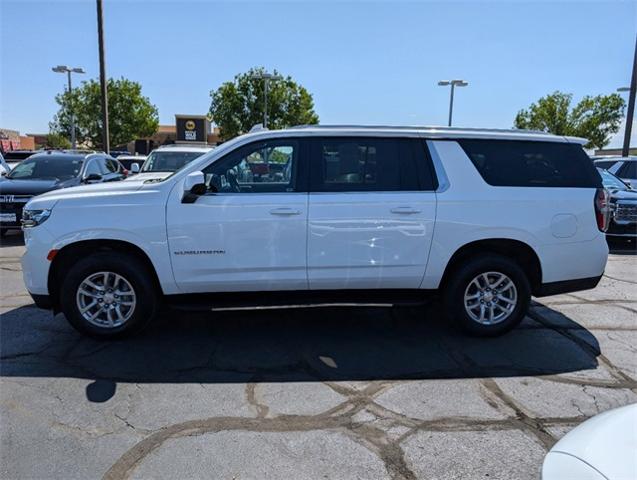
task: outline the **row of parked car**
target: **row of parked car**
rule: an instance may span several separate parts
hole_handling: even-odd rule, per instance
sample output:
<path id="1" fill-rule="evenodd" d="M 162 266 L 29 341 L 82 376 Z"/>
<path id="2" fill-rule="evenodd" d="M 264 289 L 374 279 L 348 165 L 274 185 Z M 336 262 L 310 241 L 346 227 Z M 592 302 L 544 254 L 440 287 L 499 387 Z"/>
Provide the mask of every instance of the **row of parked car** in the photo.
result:
<path id="1" fill-rule="evenodd" d="M 20 229 L 21 209 L 31 197 L 53 190 L 79 185 L 123 180 L 133 177 L 139 180 L 163 179 L 199 156 L 209 151 L 212 147 L 201 147 L 177 145 L 160 146 L 148 156 L 131 155 L 126 152 L 111 152 L 111 156 L 102 152 L 63 150 L 51 150 L 43 152 L 29 151 L 19 151 L 7 152 L 4 157 L 0 154 L 0 226 L 1 237 L 11 229 Z M 606 236 L 613 238 L 637 239 L 637 157 L 593 157 L 594 164 L 599 170 L 604 186 L 610 194 L 612 214 Z M 263 167 L 255 161 L 249 175 L 258 176 L 262 174 Z"/>
<path id="2" fill-rule="evenodd" d="M 610 194 L 611 209 L 612 213 L 611 220 L 606 233 L 608 238 L 617 239 L 627 239 L 633 241 L 637 238 L 637 157 L 594 157 L 593 161 L 599 172 L 604 186 Z"/>
<path id="3" fill-rule="evenodd" d="M 173 145 L 159 147 L 147 157 L 122 154 L 118 155 L 110 155 L 103 152 L 75 150 L 21 151 L 7 152 L 4 157 L 0 154 L 0 235 L 4 236 L 9 230 L 21 228 L 22 210 L 25 204 L 33 197 L 54 190 L 75 186 L 135 179 L 141 181 L 165 178 L 191 161 L 211 149 L 210 147 L 201 147 Z"/>

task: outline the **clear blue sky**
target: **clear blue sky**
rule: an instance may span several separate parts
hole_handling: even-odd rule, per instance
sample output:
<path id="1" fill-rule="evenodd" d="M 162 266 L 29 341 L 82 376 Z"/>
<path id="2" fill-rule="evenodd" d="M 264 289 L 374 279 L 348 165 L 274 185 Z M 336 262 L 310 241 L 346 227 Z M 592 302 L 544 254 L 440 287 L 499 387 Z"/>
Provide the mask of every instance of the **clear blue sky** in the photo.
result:
<path id="1" fill-rule="evenodd" d="M 301 2 L 122 1 L 104 0 L 107 75 L 140 81 L 144 92 L 159 109 L 161 124 L 174 123 L 174 113 L 204 114 L 208 111 L 210 90 L 255 65 L 289 74 L 312 92 L 321 123 L 446 124 L 449 91 L 435 84 L 439 79 L 464 78 L 471 84 L 457 93 L 454 123 L 465 126 L 510 127 L 517 111 L 554 89 L 572 93 L 578 99 L 587 94 L 607 94 L 628 83 L 637 27 L 637 2 L 514 2 Z M 45 132 L 56 109 L 53 96 L 64 89 L 65 76 L 51 72 L 51 66 L 61 64 L 85 67 L 88 79 L 99 75 L 95 0 L 60 1 L 0 0 L 0 126 L 27 132 Z"/>

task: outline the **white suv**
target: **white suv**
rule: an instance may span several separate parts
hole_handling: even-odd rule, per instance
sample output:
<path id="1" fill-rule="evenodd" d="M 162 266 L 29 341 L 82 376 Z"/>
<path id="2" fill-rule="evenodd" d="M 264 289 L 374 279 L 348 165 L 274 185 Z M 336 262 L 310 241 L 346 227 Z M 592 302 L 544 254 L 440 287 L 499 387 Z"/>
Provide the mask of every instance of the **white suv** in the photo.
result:
<path id="1" fill-rule="evenodd" d="M 135 180 L 161 179 L 165 178 L 200 156 L 212 150 L 212 147 L 204 146 L 198 146 L 179 144 L 173 144 L 159 147 L 151 152 L 145 159 Z"/>
<path id="2" fill-rule="evenodd" d="M 604 272 L 608 251 L 603 231 L 608 221 L 607 199 L 598 173 L 581 147 L 583 140 L 530 132 L 436 128 L 332 127 L 309 126 L 276 131 L 262 131 L 238 137 L 193 161 L 163 180 L 129 181 L 55 191 L 32 199 L 24 209 L 26 249 L 22 262 L 26 286 L 38 306 L 64 312 L 71 324 L 83 333 L 100 337 L 115 337 L 138 331 L 154 317 L 161 304 L 203 308 L 233 305 L 296 305 L 302 303 L 399 303 L 425 299 L 431 292 L 440 292 L 447 314 L 470 334 L 498 335 L 516 326 L 526 313 L 531 297 L 594 288 Z"/>

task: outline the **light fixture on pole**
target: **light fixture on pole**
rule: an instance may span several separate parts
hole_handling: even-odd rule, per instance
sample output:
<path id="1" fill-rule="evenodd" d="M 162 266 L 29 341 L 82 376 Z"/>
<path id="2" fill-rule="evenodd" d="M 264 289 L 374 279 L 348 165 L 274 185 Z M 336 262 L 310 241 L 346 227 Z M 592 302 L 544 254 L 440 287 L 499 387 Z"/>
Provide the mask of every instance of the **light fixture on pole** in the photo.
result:
<path id="1" fill-rule="evenodd" d="M 75 116 L 71 107 L 72 97 L 72 86 L 71 73 L 84 74 L 85 72 L 83 68 L 77 67 L 71 68 L 65 65 L 59 65 L 52 68 L 52 71 L 58 73 L 67 73 L 68 84 L 69 102 L 68 107 L 70 115 L 71 127 L 71 140 L 72 148 L 75 149 L 76 147 Z"/>
<path id="2" fill-rule="evenodd" d="M 268 93 L 269 81 L 273 81 L 282 80 L 283 78 L 282 76 L 265 72 L 261 72 L 252 76 L 252 78 L 259 79 L 264 81 L 264 106 L 263 127 L 267 129 L 268 119 Z"/>
<path id="3" fill-rule="evenodd" d="M 458 80 L 447 80 L 439 81 L 438 84 L 440 86 L 451 86 L 450 95 L 449 115 L 448 124 L 450 126 L 452 125 L 453 103 L 454 97 L 454 93 L 455 87 L 464 87 L 468 85 L 467 81 L 456 79 Z"/>

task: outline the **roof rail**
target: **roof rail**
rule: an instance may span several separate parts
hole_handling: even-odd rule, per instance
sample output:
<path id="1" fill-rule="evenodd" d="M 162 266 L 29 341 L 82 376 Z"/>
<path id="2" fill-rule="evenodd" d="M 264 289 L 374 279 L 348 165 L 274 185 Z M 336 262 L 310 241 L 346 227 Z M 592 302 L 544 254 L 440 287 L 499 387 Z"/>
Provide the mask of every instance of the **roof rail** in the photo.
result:
<path id="1" fill-rule="evenodd" d="M 460 127 L 455 127 L 432 125 L 400 126 L 390 125 L 367 125 L 345 124 L 328 125 L 310 124 L 288 127 L 291 129 L 307 129 L 311 128 L 326 129 L 344 128 L 359 129 L 390 129 L 413 130 L 431 130 L 448 131 L 452 132 L 457 131 L 494 132 L 509 132 L 536 134 L 549 134 L 551 133 L 538 130 L 532 130 L 509 128 L 511 129 L 499 128 Z"/>

